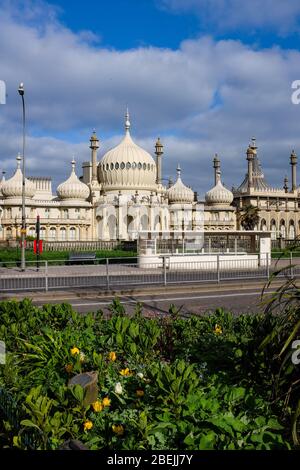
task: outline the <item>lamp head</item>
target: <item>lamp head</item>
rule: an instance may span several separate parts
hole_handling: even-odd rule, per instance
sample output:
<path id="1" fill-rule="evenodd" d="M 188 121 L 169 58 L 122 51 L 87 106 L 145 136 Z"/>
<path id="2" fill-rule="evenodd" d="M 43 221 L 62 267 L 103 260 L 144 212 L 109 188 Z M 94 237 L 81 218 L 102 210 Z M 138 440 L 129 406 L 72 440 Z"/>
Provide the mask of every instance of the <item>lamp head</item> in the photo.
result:
<path id="1" fill-rule="evenodd" d="M 18 91 L 21 96 L 24 95 L 24 85 L 22 81 L 19 86 Z"/>

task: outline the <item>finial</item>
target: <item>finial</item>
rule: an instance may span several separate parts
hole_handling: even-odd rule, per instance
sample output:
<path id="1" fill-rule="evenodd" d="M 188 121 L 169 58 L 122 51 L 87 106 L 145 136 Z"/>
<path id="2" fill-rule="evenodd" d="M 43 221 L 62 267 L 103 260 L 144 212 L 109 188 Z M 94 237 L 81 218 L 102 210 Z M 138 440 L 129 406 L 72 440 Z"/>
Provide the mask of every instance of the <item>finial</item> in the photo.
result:
<path id="1" fill-rule="evenodd" d="M 126 109 L 125 120 L 125 128 L 126 132 L 129 131 L 130 127 L 130 118 L 129 114 L 128 105 Z"/>
<path id="2" fill-rule="evenodd" d="M 76 164 L 75 159 L 73 155 L 73 158 L 71 162 L 72 168 L 72 172 L 75 173 L 75 162 Z"/>
<path id="3" fill-rule="evenodd" d="M 181 169 L 179 164 L 178 162 L 177 169 L 177 179 L 180 179 L 181 175 Z"/>
<path id="4" fill-rule="evenodd" d="M 17 169 L 20 169 L 20 164 L 22 157 L 21 159 L 21 155 L 19 151 L 16 158 L 17 162 Z"/>
<path id="5" fill-rule="evenodd" d="M 256 149 L 257 147 L 256 142 L 256 138 L 254 137 L 251 138 L 250 146 L 251 148 Z"/>
<path id="6" fill-rule="evenodd" d="M 221 173 L 220 169 L 217 169 L 216 172 L 216 183 L 222 182 L 221 181 Z"/>
<path id="7" fill-rule="evenodd" d="M 220 167 L 220 160 L 217 153 L 216 152 L 213 160 L 213 166 L 215 169 Z"/>

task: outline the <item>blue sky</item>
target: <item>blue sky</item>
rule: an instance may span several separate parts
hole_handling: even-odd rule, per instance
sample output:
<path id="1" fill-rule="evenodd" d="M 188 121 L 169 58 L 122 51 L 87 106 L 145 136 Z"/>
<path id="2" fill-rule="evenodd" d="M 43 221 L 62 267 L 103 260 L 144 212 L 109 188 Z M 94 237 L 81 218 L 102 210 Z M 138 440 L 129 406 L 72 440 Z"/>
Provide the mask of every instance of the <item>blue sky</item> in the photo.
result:
<path id="1" fill-rule="evenodd" d="M 274 186 L 281 186 L 285 174 L 290 175 L 289 154 L 293 148 L 300 153 L 300 107 L 291 103 L 291 82 L 300 78 L 300 2 L 296 0 L 111 0 L 75 2 L 70 1 L 0 0 L 0 78 L 7 83 L 7 104 L 0 107 L 0 169 L 11 175 L 15 166 L 15 158 L 21 143 L 20 100 L 16 91 L 20 80 L 25 82 L 28 123 L 28 174 L 53 176 L 54 187 L 68 176 L 72 155 L 77 159 L 79 175 L 81 163 L 89 158 L 89 137 L 94 127 L 101 141 L 99 160 L 110 146 L 117 144 L 123 133 L 123 117 L 126 105 L 130 107 L 133 137 L 152 154 L 155 140 L 159 134 L 165 146 L 163 165 L 165 177 L 175 176 L 177 162 L 181 163 L 183 180 L 201 195 L 212 186 L 212 159 L 215 151 L 221 156 L 222 178 L 227 187 L 240 184 L 246 170 L 245 151 L 252 134 L 257 137 L 259 152 L 267 178 Z"/>

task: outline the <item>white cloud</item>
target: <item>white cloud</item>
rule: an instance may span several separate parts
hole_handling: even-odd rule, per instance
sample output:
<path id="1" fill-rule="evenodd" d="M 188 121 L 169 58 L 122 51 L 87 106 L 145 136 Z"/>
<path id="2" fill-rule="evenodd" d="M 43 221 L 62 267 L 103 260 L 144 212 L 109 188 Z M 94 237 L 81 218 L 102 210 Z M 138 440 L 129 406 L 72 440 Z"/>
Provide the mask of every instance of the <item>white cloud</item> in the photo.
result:
<path id="1" fill-rule="evenodd" d="M 53 175 L 56 183 L 69 175 L 69 162 L 74 154 L 79 163 L 89 158 L 89 137 L 94 126 L 101 141 L 101 155 L 111 145 L 117 142 L 122 130 L 124 109 L 128 102 L 131 111 L 132 135 L 152 153 L 156 137 L 160 134 L 165 146 L 164 164 L 165 176 L 174 175 L 177 163 L 181 164 L 184 181 L 202 194 L 213 182 L 211 163 L 214 153 L 218 152 L 221 157 L 224 183 L 229 187 L 242 181 L 246 168 L 245 149 L 252 134 L 256 135 L 263 155 L 263 165 L 271 183 L 281 185 L 284 175 L 289 170 L 288 157 L 292 148 L 300 149 L 300 140 L 298 128 L 300 107 L 291 104 L 291 82 L 298 78 L 300 54 L 295 50 L 286 51 L 279 48 L 257 50 L 238 41 L 227 40 L 217 41 L 207 37 L 183 42 L 178 50 L 160 49 L 151 47 L 120 51 L 103 48 L 92 43 L 94 37 L 86 33 L 75 34 L 59 23 L 56 16 L 47 12 L 44 21 L 35 22 L 41 11 L 32 15 L 30 22 L 22 22 L 6 10 L 0 19 L 0 33 L 1 79 L 7 81 L 7 104 L 0 107 L 0 167 L 11 172 L 15 165 L 14 157 L 21 148 L 21 103 L 17 91 L 19 81 L 24 81 L 26 89 L 28 173 Z"/>
<path id="2" fill-rule="evenodd" d="M 244 30 L 248 33 L 254 30 L 266 29 L 275 30 L 282 34 L 289 34 L 292 32 L 299 31 L 300 9 L 300 5 L 298 0 L 163 0 L 163 2 L 159 1 L 158 4 L 169 10 L 179 13 L 184 12 L 190 12 L 198 15 L 202 26 L 211 28 L 214 26 L 220 31 L 232 30 L 236 28 Z"/>

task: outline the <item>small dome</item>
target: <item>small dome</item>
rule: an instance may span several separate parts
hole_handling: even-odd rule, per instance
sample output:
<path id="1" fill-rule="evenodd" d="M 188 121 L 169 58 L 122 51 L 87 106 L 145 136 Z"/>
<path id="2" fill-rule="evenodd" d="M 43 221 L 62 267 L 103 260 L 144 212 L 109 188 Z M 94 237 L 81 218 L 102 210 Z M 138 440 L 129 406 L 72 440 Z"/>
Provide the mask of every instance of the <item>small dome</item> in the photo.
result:
<path id="1" fill-rule="evenodd" d="M 98 170 L 99 180 L 102 185 L 103 189 L 107 191 L 125 189 L 131 190 L 142 189 L 152 191 L 156 191 L 156 165 L 154 160 L 150 154 L 136 144 L 132 139 L 129 130 L 130 128 L 129 115 L 127 111 L 125 126 L 125 136 L 122 141 L 118 145 L 107 152 L 103 157 L 98 166 Z"/>
<path id="2" fill-rule="evenodd" d="M 194 200 L 194 194 L 193 190 L 184 185 L 184 184 L 181 179 L 181 170 L 178 164 L 177 171 L 177 180 L 174 185 L 171 186 L 167 191 L 168 198 L 170 204 L 179 204 L 192 203 Z"/>
<path id="3" fill-rule="evenodd" d="M 57 188 L 57 193 L 60 199 L 82 199 L 84 200 L 87 199 L 90 193 L 88 186 L 80 181 L 77 176 L 75 172 L 75 162 L 73 159 L 71 163 L 72 165 L 72 169 L 70 177 L 64 182 L 60 184 Z"/>
<path id="4" fill-rule="evenodd" d="M 0 197 L 2 194 L 2 187 L 5 182 L 5 173 L 3 170 L 2 178 L 0 182 Z"/>
<path id="5" fill-rule="evenodd" d="M 207 204 L 214 205 L 212 204 L 219 205 L 229 205 L 231 204 L 233 200 L 233 196 L 232 192 L 224 187 L 221 182 L 220 176 L 220 172 L 218 172 L 217 175 L 217 184 L 210 190 L 205 194 L 205 199 L 207 203 Z"/>
<path id="6" fill-rule="evenodd" d="M 3 196 L 13 198 L 22 197 L 22 190 L 23 176 L 22 172 L 20 168 L 21 157 L 18 153 L 17 159 L 16 157 L 17 163 L 17 168 L 14 174 L 11 178 L 6 181 L 2 179 L 1 190 Z M 36 188 L 34 184 L 29 180 L 25 177 L 25 197 L 30 198 L 34 196 Z"/>

